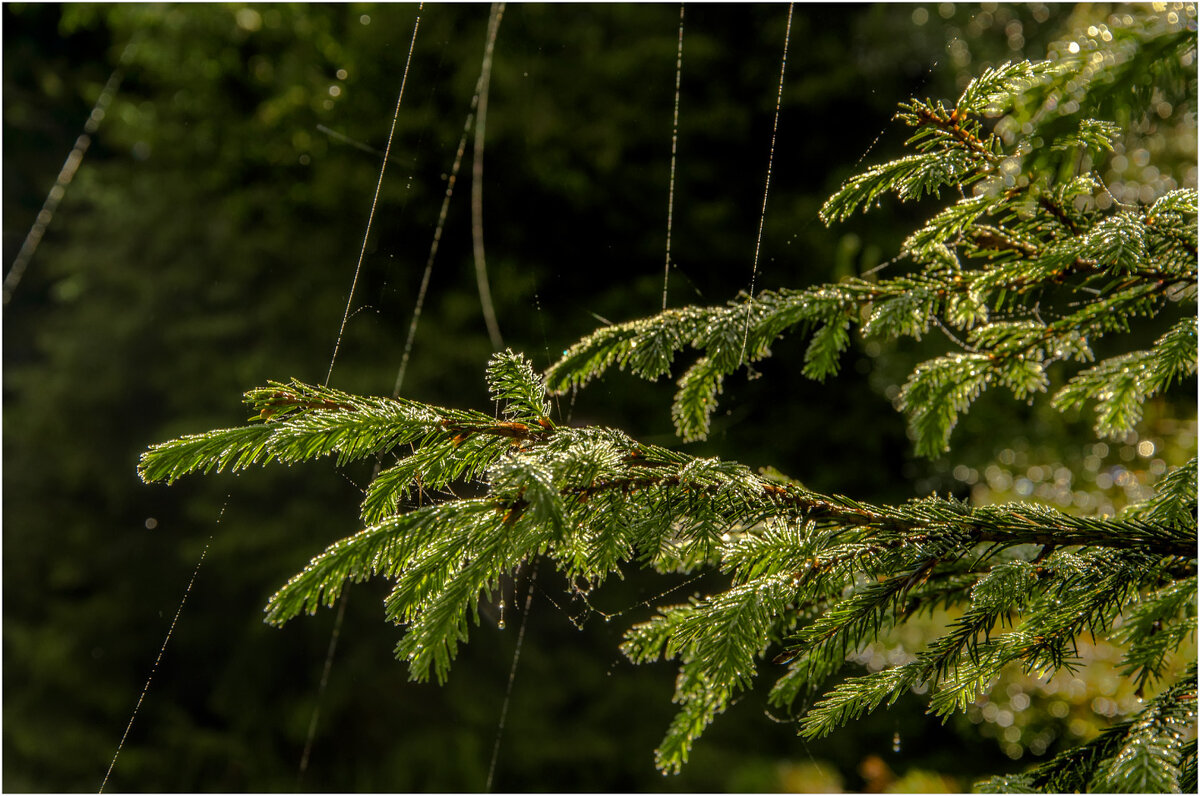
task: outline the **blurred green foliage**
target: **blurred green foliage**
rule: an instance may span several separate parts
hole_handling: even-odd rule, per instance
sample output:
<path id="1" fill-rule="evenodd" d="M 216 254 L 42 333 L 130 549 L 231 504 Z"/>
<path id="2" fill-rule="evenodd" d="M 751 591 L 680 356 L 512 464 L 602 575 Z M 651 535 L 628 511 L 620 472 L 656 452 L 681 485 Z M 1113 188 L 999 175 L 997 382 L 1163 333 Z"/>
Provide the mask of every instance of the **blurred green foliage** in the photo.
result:
<path id="1" fill-rule="evenodd" d="M 104 83 L 120 62 L 125 79 L 24 280 L 4 312 L 4 789 L 64 792 L 98 787 L 203 548 L 209 551 L 110 781 L 109 790 L 480 790 L 484 785 L 510 667 L 524 580 L 510 591 L 508 630 L 485 626 L 443 689 L 409 683 L 372 599 L 350 600 L 307 772 L 297 775 L 334 617 L 330 612 L 276 632 L 260 622 L 267 596 L 324 544 L 353 530 L 365 470 L 306 467 L 149 488 L 136 479 L 136 456 L 150 442 L 243 420 L 231 395 L 275 377 L 317 381 L 327 372 L 380 161 L 351 142 L 382 151 L 417 11 L 408 5 L 4 5 L 4 260 L 10 264 Z M 621 322 L 660 306 L 678 10 L 670 5 L 510 5 L 497 39 L 487 132 L 484 220 L 492 290 L 505 343 L 549 360 L 603 318 Z M 619 620 L 609 625 L 549 575 L 537 583 L 497 772 L 498 790 L 760 790 L 961 787 L 983 773 L 1015 769 L 1009 749 L 968 727 L 930 723 L 916 699 L 851 727 L 855 743 L 801 742 L 790 725 L 764 722 L 761 689 L 730 709 L 678 777 L 659 778 L 650 754 L 671 714 L 668 667 L 629 667 L 615 657 L 621 630 L 673 583 L 632 577 L 589 599 Z M 804 286 L 867 271 L 889 258 L 913 220 L 911 207 L 826 229 L 815 218 L 820 203 L 859 163 L 897 154 L 903 139 L 888 119 L 908 95 L 952 96 L 983 66 L 1044 53 L 1124 24 L 1120 7 L 911 5 L 797 7 L 757 287 Z M 792 372 L 803 350 L 784 340 L 757 380 L 731 380 L 710 441 L 689 448 L 777 466 L 814 488 L 887 502 L 916 492 L 1019 489 L 989 476 L 988 466 L 1051 467 L 1096 455 L 1095 487 L 1070 487 L 1119 504 L 1100 477 L 1123 449 L 1095 450 L 1086 420 L 1065 425 L 1047 408 L 981 403 L 958 431 L 954 459 L 916 461 L 889 401 L 925 344 L 888 347 L 856 339 L 843 377 L 820 387 Z M 686 11 L 670 303 L 720 302 L 748 286 L 787 10 L 780 6 L 688 6 Z M 332 383 L 350 391 L 385 393 L 390 389 L 483 49 L 486 6 L 434 5 L 424 9 L 376 222 Z M 464 173 L 447 224 L 403 392 L 434 404 L 483 405 L 482 367 L 490 351 L 474 285 Z M 1150 125 L 1137 128 L 1103 173 L 1123 202 L 1196 182 L 1194 112 L 1151 97 Z M 619 426 L 649 442 L 670 442 L 669 389 L 613 375 L 557 408 L 564 417 Z M 1185 455 L 1187 428 L 1146 420 L 1156 456 Z M 1100 726 L 1109 715 L 1081 697 L 1058 719 Z M 1036 443 L 1036 453 L 994 441 L 999 424 Z M 1160 9 L 1193 29 L 1189 6 Z"/>

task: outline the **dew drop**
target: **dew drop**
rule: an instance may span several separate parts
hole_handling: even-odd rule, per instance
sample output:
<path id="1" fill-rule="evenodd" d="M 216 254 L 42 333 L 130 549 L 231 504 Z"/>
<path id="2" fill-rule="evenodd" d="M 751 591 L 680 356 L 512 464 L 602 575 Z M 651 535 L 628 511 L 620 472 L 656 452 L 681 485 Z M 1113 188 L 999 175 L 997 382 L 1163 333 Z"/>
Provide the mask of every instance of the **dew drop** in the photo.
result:
<path id="1" fill-rule="evenodd" d="M 892 744 L 892 748 L 894 753 L 899 753 L 901 750 L 901 738 L 900 734 L 897 730 L 893 735 Z"/>

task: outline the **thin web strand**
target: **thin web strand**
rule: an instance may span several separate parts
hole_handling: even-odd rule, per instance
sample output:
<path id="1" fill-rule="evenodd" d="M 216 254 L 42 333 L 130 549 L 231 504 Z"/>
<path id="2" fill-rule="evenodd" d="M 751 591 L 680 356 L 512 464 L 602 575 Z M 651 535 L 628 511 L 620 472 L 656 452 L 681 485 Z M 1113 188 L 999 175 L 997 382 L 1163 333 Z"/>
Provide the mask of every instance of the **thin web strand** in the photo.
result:
<path id="1" fill-rule="evenodd" d="M 118 65 L 111 74 L 95 103 L 84 126 L 84 130 L 77 138 L 44 202 L 23 242 L 2 286 L 2 304 L 9 303 L 58 208 L 83 159 L 91 144 L 92 136 L 98 129 L 123 79 L 123 65 L 128 59 L 133 47 L 132 43 L 125 48 Z"/>
<path id="2" fill-rule="evenodd" d="M 547 363 L 547 368 L 551 367 L 554 361 L 550 349 L 544 319 L 544 312 L 540 302 L 540 295 L 536 289 L 534 293 L 535 310 L 538 321 L 538 325 L 543 339 L 544 351 Z M 562 415 L 560 395 L 554 394 L 550 397 L 554 404 L 556 415 L 561 421 Z"/>
<path id="3" fill-rule="evenodd" d="M 892 121 L 897 118 L 894 114 L 883 126 L 875 137 L 855 162 L 851 170 L 856 172 L 859 166 L 887 132 Z M 934 59 L 926 70 L 921 82 L 914 93 L 919 92 L 926 84 L 939 64 L 938 59 Z"/>
<path id="4" fill-rule="evenodd" d="M 473 233 L 475 223 L 479 223 L 479 231 L 476 235 L 476 277 L 482 262 L 482 218 L 481 214 L 482 192 L 482 133 L 480 129 L 486 115 L 486 90 L 491 78 L 491 57 L 505 4 L 497 4 L 492 6 L 492 16 L 488 21 L 487 41 L 479 78 L 462 133 L 451 169 L 433 237 L 413 310 L 413 318 L 409 325 L 403 352 L 391 392 L 392 397 L 399 396 L 408 368 L 408 360 L 413 351 L 413 343 L 425 304 L 425 299 L 446 221 L 462 161 L 463 152 L 467 144 L 467 135 L 479 109 L 479 125 L 475 129 L 475 161 L 472 175 L 473 181 L 472 200 L 479 203 L 480 213 L 476 214 L 473 207 Z M 346 594 L 343 594 L 329 647 L 318 695 L 318 707 L 314 709 L 306 743 L 304 756 L 301 760 L 301 777 L 304 772 L 316 730 L 320 699 L 329 680 L 329 669 L 337 647 L 337 639 L 341 632 L 342 618 L 346 609 Z M 512 661 L 512 669 L 509 676 L 509 690 L 506 694 L 496 741 L 492 754 L 492 767 L 488 774 L 487 782 L 490 789 L 499 746 L 512 688 L 512 681 L 516 676 L 517 659 L 521 653 L 521 643 L 524 638 L 524 621 L 517 636 L 517 650 Z M 491 292 L 487 290 L 487 274 L 485 269 L 480 284 L 480 299 L 484 309 L 485 321 L 491 320 L 488 324 L 488 335 L 494 329 L 493 346 L 504 345 L 499 341 L 499 331 L 494 310 L 488 315 L 491 305 Z M 381 463 L 377 461 L 371 476 L 372 482 L 379 473 Z M 529 613 L 528 598 L 526 604 L 526 618 Z M 480 186 L 477 195 L 475 186 Z M 412 59 L 412 49 L 408 56 Z"/>
<path id="5" fill-rule="evenodd" d="M 667 307 L 669 274 L 671 259 L 671 246 L 673 222 L 673 211 L 676 175 L 678 131 L 684 31 L 684 4 L 680 3 L 680 9 L 676 65 L 671 154 L 667 217 L 666 242 L 662 302 L 662 308 L 665 312 Z"/>
<path id="6" fill-rule="evenodd" d="M 150 688 L 152 681 L 175 629 L 215 534 L 215 531 L 207 540 L 186 587 L 159 651 L 147 677 L 142 690 L 136 702 L 129 720 L 97 793 L 103 793 L 143 702 Z M 217 517 L 218 526 L 225 511 L 224 503 Z"/>
<path id="7" fill-rule="evenodd" d="M 333 662 L 345 616 L 349 590 L 343 590 L 339 603 L 339 608 L 335 621 L 324 664 L 316 701 L 310 721 L 306 736 L 306 740 L 299 766 L 296 782 L 297 791 L 306 772 L 309 762 L 319 721 L 322 698 L 327 688 Z M 377 475 L 379 465 L 375 467 Z"/>
<path id="8" fill-rule="evenodd" d="M 654 608 L 653 603 L 676 591 L 692 584 L 709 573 L 702 572 L 674 586 L 668 588 L 652 596 L 613 613 L 609 613 L 595 607 L 589 599 L 590 589 L 584 589 L 574 585 L 573 595 L 583 602 L 587 610 L 602 617 L 606 623 L 641 607 L 647 607 Z M 582 628 L 581 624 L 576 626 Z"/>
<path id="9" fill-rule="evenodd" d="M 489 89 L 494 47 L 506 3 L 492 3 L 488 27 L 486 44 L 476 91 L 477 110 L 473 151 L 472 190 L 471 202 L 473 251 L 477 285 L 485 322 L 493 349 L 497 352 L 503 348 L 503 340 L 499 329 L 487 274 L 484 246 L 482 214 L 483 208 L 483 161 Z"/>
<path id="10" fill-rule="evenodd" d="M 387 164 L 390 159 L 390 152 L 417 36 L 423 3 L 418 8 L 394 113 L 385 149 L 382 155 L 380 172 L 371 207 L 343 318 L 340 325 L 325 382 L 328 386 L 348 319 L 368 240 Z M 307 731 L 305 744 L 299 764 L 296 783 L 298 788 L 307 769 L 319 721 L 321 701 L 326 690 L 345 615 L 347 595 L 343 594 L 341 599 L 324 662 L 316 701 Z M 353 143 L 350 139 L 331 130 L 326 131 Z M 362 143 L 358 148 L 372 150 Z M 377 462 L 375 475 L 380 468 Z"/>
<path id="11" fill-rule="evenodd" d="M 475 110 L 478 100 L 478 94 L 472 97 L 471 108 L 467 115 L 457 148 L 436 224 L 434 233 L 418 292 L 397 375 L 392 394 L 394 398 L 399 395 L 406 373 L 416 332 L 418 328 L 429 283 L 443 233 L 450 204 L 460 171 L 467 140 L 475 118 Z"/>
<path id="12" fill-rule="evenodd" d="M 531 573 L 524 603 L 522 617 L 508 679 L 500 717 L 489 766 L 484 792 L 491 793 L 508 711 L 519 660 L 522 649 L 535 587 L 539 563 L 535 561 Z"/>
<path id="13" fill-rule="evenodd" d="M 475 154 L 473 173 L 472 210 L 477 276 L 484 314 L 494 346 L 502 346 L 493 308 L 488 322 L 491 304 L 490 291 L 487 286 L 482 246 L 481 206 L 482 200 L 482 155 L 483 137 L 480 131 L 486 112 L 486 87 L 490 80 L 491 56 L 504 4 L 493 5 L 481 74 L 457 149 L 426 262 L 392 395 L 396 397 L 400 394 L 433 268 L 461 164 L 467 139 L 478 110 L 480 123 L 476 129 Z M 531 600 L 533 586 L 531 581 L 502 708 L 485 790 L 490 791 L 493 779 L 525 631 Z M 536 565 L 532 576 L 536 577 Z"/>
<path id="14" fill-rule="evenodd" d="M 754 299 L 755 285 L 763 233 L 776 144 L 788 50 L 790 41 L 790 31 L 793 17 L 794 3 L 790 3 L 789 7 L 781 65 L 770 148 L 769 153 L 763 199 L 755 247 L 747 307 L 742 350 L 739 358 L 744 361 L 748 339 L 751 311 Z"/>
<path id="15" fill-rule="evenodd" d="M 339 605 L 325 659 L 315 704 L 306 735 L 306 739 L 299 766 L 296 783 L 297 791 L 306 772 L 315 740 L 323 697 L 327 689 L 333 661 L 338 645 L 346 611 L 346 606 L 350 591 L 344 589 L 339 599 Z M 382 461 L 377 459 L 367 483 L 373 483 L 382 468 Z M 361 491 L 366 491 L 343 474 L 344 478 Z"/>
<path id="16" fill-rule="evenodd" d="M 888 131 L 891 123 L 897 118 L 894 114 L 881 128 L 866 148 L 855 161 L 851 171 L 856 173 L 858 168 Z M 912 93 L 917 94 L 926 84 L 940 62 L 935 58 L 927 69 L 921 82 Z M 819 219 L 819 210 L 805 220 L 797 229 L 793 236 L 806 229 L 815 221 Z M 864 274 L 873 273 L 897 261 L 902 255 L 898 256 Z"/>
<path id="17" fill-rule="evenodd" d="M 401 85 L 382 160 L 379 175 L 370 210 L 343 317 L 338 332 L 324 384 L 329 384 L 344 332 L 350 315 L 353 299 L 365 254 L 388 161 L 400 110 L 419 27 L 420 15 L 423 6 L 423 2 L 418 8 L 408 53 L 403 71 Z"/>

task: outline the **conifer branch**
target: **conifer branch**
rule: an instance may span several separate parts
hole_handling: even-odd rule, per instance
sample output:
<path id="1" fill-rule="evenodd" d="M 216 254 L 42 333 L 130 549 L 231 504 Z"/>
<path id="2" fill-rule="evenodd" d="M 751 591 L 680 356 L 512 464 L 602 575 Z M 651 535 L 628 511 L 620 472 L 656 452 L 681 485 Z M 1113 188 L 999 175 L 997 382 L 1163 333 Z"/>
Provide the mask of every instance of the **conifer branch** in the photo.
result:
<path id="1" fill-rule="evenodd" d="M 1197 322 L 1194 317 L 1179 322 L 1158 340 L 1152 350 L 1132 352 L 1109 359 L 1076 375 L 1054 397 L 1054 404 L 1058 409 L 1080 408 L 1090 400 L 1097 400 L 1096 433 L 1101 436 L 1112 436 L 1130 431 L 1141 417 L 1141 406 L 1147 398 L 1160 393 L 1174 382 L 1196 372 Z"/>
<path id="2" fill-rule="evenodd" d="M 979 786 L 980 792 L 999 793 L 1014 791 L 1060 793 L 1092 791 L 1127 792 L 1180 792 L 1177 784 L 1185 755 L 1182 742 L 1184 731 L 1196 723 L 1197 670 L 1193 662 L 1178 681 L 1148 702 L 1136 719 L 1119 723 L 1102 732 L 1099 737 L 1079 747 L 1068 750 L 1022 774 L 994 778 Z M 1110 762 L 1124 756 L 1126 765 L 1113 767 Z M 1194 743 L 1187 753 L 1194 760 Z"/>
<path id="3" fill-rule="evenodd" d="M 634 662 L 677 659 L 676 714 L 656 754 L 660 769 L 678 772 L 706 726 L 755 681 L 764 658 L 788 665 L 771 690 L 771 705 L 799 710 L 801 735 L 819 737 L 919 687 L 930 690 L 929 712 L 944 717 L 971 704 L 1006 666 L 1046 674 L 1075 667 L 1080 636 L 1104 637 L 1124 647 L 1120 671 L 1142 691 L 1169 676 L 1175 655 L 1196 632 L 1196 458 L 1160 478 L 1154 496 L 1111 517 L 1083 516 L 1027 503 L 979 506 L 937 496 L 881 506 L 815 491 L 731 462 L 642 443 L 617 430 L 554 423 L 547 394 L 579 388 L 614 366 L 654 380 L 670 372 L 679 351 L 697 352 L 680 376 L 670 414 L 685 441 L 705 437 L 726 377 L 767 356 L 782 334 L 810 334 L 802 365 L 806 377 L 822 380 L 836 374 L 854 324 L 866 336 L 922 338 L 934 325 L 945 330 L 954 348 L 915 366 L 898 396 L 920 454 L 934 457 L 946 449 L 959 418 L 985 389 L 1001 385 L 1021 400 L 1049 390 L 1053 363 L 1079 363 L 1050 401 L 1061 412 L 1095 405 L 1098 435 L 1133 430 L 1146 401 L 1196 373 L 1196 191 L 1168 191 L 1148 207 L 1099 209 L 1091 198 L 1101 185 L 1087 160 L 1110 152 L 1120 131 L 1113 123 L 1085 117 L 1061 123 L 1056 97 L 1068 79 L 1087 97 L 1110 90 L 1077 59 L 990 67 L 968 85 L 954 105 L 913 98 L 897 116 L 912 128 L 910 154 L 850 178 L 821 208 L 825 222 L 844 219 L 892 194 L 902 201 L 935 198 L 947 187 L 960 197 L 938 208 L 902 245 L 909 272 L 741 297 L 722 306 L 684 308 L 601 328 L 576 343 L 542 376 L 519 354 L 506 350 L 490 360 L 485 377 L 499 415 L 347 393 L 294 380 L 248 391 L 251 423 L 157 444 L 144 453 L 138 469 L 145 480 L 171 482 L 186 474 L 334 456 L 337 462 L 389 457 L 361 502 L 362 530 L 328 546 L 271 598 L 266 619 L 275 625 L 334 602 L 348 583 L 376 576 L 392 581 L 384 616 L 404 629 L 395 650 L 416 679 L 444 679 L 484 600 L 523 562 L 544 556 L 569 578 L 597 585 L 629 564 L 664 571 L 721 570 L 730 585 L 659 612 L 626 632 L 621 649 Z M 990 780 L 988 790 L 1168 790 L 1195 786 L 1196 756 L 1179 738 L 1196 721 L 1195 664 L 1133 718 L 1023 774 Z M 898 666 L 826 686 L 854 652 L 879 635 L 939 606 L 956 609 L 951 622 Z M 1156 319 L 1165 330 L 1149 350 L 1125 350 L 1093 364 L 1092 341 L 1129 333 L 1135 318 Z M 995 116 L 1032 113 L 1029 124 L 1046 138 L 1038 151 L 997 134 Z M 1187 42 L 1162 37 L 1098 69 L 1127 77 L 1147 52 L 1177 53 Z M 459 483 L 470 485 L 470 499 L 454 496 Z"/>

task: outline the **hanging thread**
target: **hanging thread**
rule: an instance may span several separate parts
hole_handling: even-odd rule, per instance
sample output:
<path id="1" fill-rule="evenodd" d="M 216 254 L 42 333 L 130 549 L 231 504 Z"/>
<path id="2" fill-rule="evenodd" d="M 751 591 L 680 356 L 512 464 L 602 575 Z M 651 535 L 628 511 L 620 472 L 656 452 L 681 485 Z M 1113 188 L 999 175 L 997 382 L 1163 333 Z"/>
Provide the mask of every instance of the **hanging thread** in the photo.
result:
<path id="1" fill-rule="evenodd" d="M 162 659 L 201 567 L 206 557 L 213 536 L 211 533 L 204 546 L 180 601 L 162 644 L 145 682 L 120 741 L 97 793 L 103 793 L 115 766 L 142 704 L 150 688 L 153 678 Z M 217 524 L 219 525 L 225 510 L 224 503 L 218 515 Z"/>
<path id="2" fill-rule="evenodd" d="M 306 772 L 313 747 L 320 714 L 321 703 L 327 687 L 334 657 L 338 644 L 346 610 L 346 606 L 349 590 L 344 590 L 339 601 L 339 607 L 327 651 L 318 690 L 316 701 L 306 735 L 306 741 L 303 749 L 296 781 L 297 791 Z"/>
<path id="3" fill-rule="evenodd" d="M 418 8 L 417 14 L 402 77 L 401 85 L 386 145 L 362 243 L 349 292 L 343 317 L 339 329 L 324 385 L 328 386 L 349 316 L 367 245 L 388 161 L 404 93 L 420 21 L 420 14 L 423 8 L 423 2 Z"/>
<path id="4" fill-rule="evenodd" d="M 754 254 L 742 349 L 739 359 L 744 360 L 748 339 L 751 311 L 754 299 L 755 283 L 760 253 L 775 150 L 788 52 L 790 39 L 790 31 L 793 17 L 794 3 L 790 3 L 788 14 L 777 95 L 764 192 Z"/>
<path id="5" fill-rule="evenodd" d="M 530 576 L 523 608 L 522 619 L 517 638 L 516 645 L 508 679 L 499 722 L 486 782 L 484 792 L 491 793 L 497 763 L 517 669 L 527 626 L 538 569 L 538 561 L 535 560 Z"/>
<path id="6" fill-rule="evenodd" d="M 409 72 L 423 6 L 423 1 L 418 8 L 394 113 L 381 163 L 379 174 L 360 251 L 341 323 L 325 380 L 326 387 L 330 380 L 346 325 L 349 318 L 354 294 L 361 269 L 387 165 Z M 323 667 L 322 674 L 299 765 L 296 783 L 298 789 L 308 766 L 319 720 L 321 704 L 325 693 L 345 616 L 347 593 L 343 593 L 339 602 L 339 607 Z M 338 136 L 334 131 L 326 129 L 328 133 Z M 363 145 L 358 148 L 371 149 Z"/>
<path id="7" fill-rule="evenodd" d="M 673 209 L 676 174 L 676 164 L 682 64 L 684 25 L 684 4 L 680 3 L 680 9 L 676 65 L 671 154 L 666 239 L 666 253 L 665 257 L 662 302 L 662 309 L 666 311 L 668 296 L 668 284 L 671 259 L 671 242 L 673 222 Z"/>
<path id="8" fill-rule="evenodd" d="M 430 279 L 444 229 L 450 203 L 459 173 L 468 135 L 474 119 L 474 110 L 468 113 L 447 182 L 447 185 L 418 292 L 397 375 L 392 392 L 393 397 L 399 395 L 405 376 L 415 336 L 421 317 Z"/>
<path id="9" fill-rule="evenodd" d="M 483 176 L 483 160 L 489 88 L 494 47 L 505 3 L 493 3 L 490 11 L 485 49 L 475 95 L 477 107 L 473 152 L 472 185 L 472 227 L 473 249 L 477 285 L 484 318 L 493 350 L 498 351 L 503 348 L 503 341 L 498 325 L 487 274 L 484 248 L 482 214 Z"/>
<path id="10" fill-rule="evenodd" d="M 117 66 L 112 72 L 95 103 L 84 126 L 83 133 L 78 136 L 43 204 L 2 284 L 2 304 L 9 303 L 58 208 L 84 157 L 123 79 L 125 65 L 133 52 L 134 44 L 132 40 L 124 49 Z"/>

